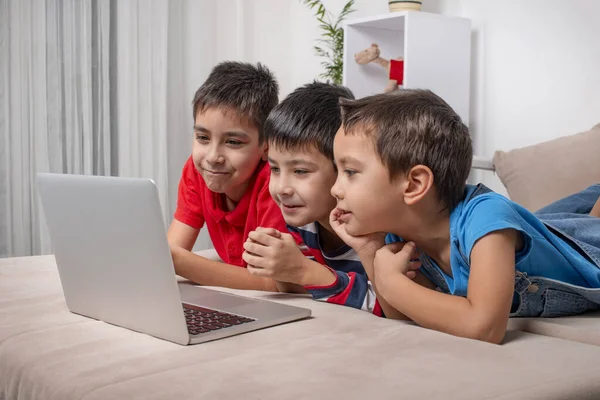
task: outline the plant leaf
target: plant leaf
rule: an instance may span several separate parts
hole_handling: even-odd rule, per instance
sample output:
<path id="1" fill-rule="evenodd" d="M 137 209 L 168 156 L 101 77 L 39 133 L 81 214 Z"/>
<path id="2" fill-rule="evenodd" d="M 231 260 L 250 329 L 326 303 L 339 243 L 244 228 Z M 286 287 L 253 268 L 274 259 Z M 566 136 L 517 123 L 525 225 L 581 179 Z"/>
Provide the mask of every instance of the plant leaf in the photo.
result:
<path id="1" fill-rule="evenodd" d="M 316 40 L 321 46 L 313 45 L 313 50 L 317 56 L 324 58 L 321 65 L 325 71 L 318 76 L 329 82 L 341 85 L 343 76 L 343 49 L 344 40 L 343 21 L 348 15 L 354 11 L 355 0 L 348 0 L 334 21 L 333 15 L 325 7 L 321 0 L 299 0 L 310 9 L 314 11 L 314 15 L 319 24 L 319 28 L 322 32 L 320 38 Z"/>

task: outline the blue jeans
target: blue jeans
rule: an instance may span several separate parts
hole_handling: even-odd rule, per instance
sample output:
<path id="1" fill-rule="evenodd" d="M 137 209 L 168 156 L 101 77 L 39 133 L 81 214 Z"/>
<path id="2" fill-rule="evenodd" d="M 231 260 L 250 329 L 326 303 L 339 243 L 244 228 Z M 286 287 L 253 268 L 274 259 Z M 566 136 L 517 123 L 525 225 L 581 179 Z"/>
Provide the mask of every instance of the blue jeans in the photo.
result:
<path id="1" fill-rule="evenodd" d="M 589 213 L 600 196 L 600 184 L 595 184 L 582 191 L 554 202 L 547 206 L 533 213 L 537 216 L 551 214 L 562 213 L 585 214 L 589 214 Z"/>
<path id="2" fill-rule="evenodd" d="M 542 222 L 556 234 L 571 244 L 589 258 L 600 268 L 600 218 L 590 216 L 589 213 L 600 196 L 600 184 L 595 184 L 580 192 L 564 198 L 553 203 L 541 209 L 534 213 Z"/>

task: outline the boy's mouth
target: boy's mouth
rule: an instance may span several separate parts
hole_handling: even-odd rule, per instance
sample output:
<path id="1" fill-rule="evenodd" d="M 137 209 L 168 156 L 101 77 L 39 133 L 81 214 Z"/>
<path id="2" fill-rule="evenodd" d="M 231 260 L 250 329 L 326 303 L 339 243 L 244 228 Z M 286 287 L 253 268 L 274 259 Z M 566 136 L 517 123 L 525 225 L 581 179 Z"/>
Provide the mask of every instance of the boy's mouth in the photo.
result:
<path id="1" fill-rule="evenodd" d="M 304 206 L 299 205 L 296 205 L 281 203 L 282 208 L 287 212 L 293 212 L 298 209 Z"/>
<path id="2" fill-rule="evenodd" d="M 338 207 L 338 209 L 340 212 L 340 213 L 337 219 L 341 222 L 343 223 L 347 223 L 352 215 L 352 214 L 350 211 L 342 209 Z"/>
<path id="3" fill-rule="evenodd" d="M 229 172 L 225 171 L 214 171 L 206 169 L 203 169 L 204 172 L 210 175 L 221 176 L 229 174 Z"/>

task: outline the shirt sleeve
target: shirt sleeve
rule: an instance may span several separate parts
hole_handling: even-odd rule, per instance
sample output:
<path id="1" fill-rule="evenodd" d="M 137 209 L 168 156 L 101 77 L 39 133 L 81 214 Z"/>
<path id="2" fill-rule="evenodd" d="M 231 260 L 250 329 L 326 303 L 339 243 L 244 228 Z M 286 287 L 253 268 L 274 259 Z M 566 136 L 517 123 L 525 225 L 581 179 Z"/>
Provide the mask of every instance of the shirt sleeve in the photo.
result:
<path id="1" fill-rule="evenodd" d="M 203 183 L 194 165 L 191 156 L 184 166 L 179 184 L 177 206 L 174 216 L 175 219 L 194 228 L 199 229 L 203 227 L 205 220 L 202 206 L 203 202 L 201 186 Z"/>
<path id="2" fill-rule="evenodd" d="M 326 286 L 307 286 L 305 288 L 315 300 L 334 304 L 343 305 L 367 311 L 384 318 L 383 312 L 376 298 L 375 292 L 367 276 L 353 272 L 348 273 L 340 271 L 336 271 L 330 268 L 331 271 L 336 274 L 336 280 L 332 285 Z"/>
<path id="3" fill-rule="evenodd" d="M 461 246 L 464 250 L 464 254 L 470 261 L 470 255 L 474 246 L 478 240 L 487 235 L 494 232 L 507 229 L 512 229 L 522 234 L 524 241 L 524 249 L 529 249 L 532 239 L 527 230 L 527 224 L 517 210 L 518 206 L 506 198 L 497 194 L 493 193 L 478 196 L 474 198 L 465 205 L 458 224 L 459 228 L 457 232 Z M 525 254 L 520 254 L 521 258 Z"/>

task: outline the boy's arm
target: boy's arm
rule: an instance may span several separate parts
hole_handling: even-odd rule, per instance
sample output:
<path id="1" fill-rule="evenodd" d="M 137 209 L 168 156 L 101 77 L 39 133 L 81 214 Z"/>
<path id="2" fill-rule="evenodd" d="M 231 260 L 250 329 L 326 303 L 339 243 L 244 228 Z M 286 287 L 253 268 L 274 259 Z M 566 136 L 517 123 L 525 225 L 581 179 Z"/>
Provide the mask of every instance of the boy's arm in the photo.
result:
<path id="1" fill-rule="evenodd" d="M 301 252 L 290 234 L 280 232 L 272 228 L 259 228 L 258 230 L 250 233 L 249 238 L 244 245 L 245 251 L 242 258 L 248 263 L 248 271 L 257 276 L 268 277 L 280 282 L 288 282 L 305 288 L 315 300 L 344 305 L 373 312 L 381 317 L 381 309 L 375 299 L 375 295 L 367 277 L 360 274 L 335 271 L 328 267 L 306 257 Z"/>
<path id="2" fill-rule="evenodd" d="M 248 239 L 244 244 L 243 260 L 248 264 L 248 271 L 254 275 L 301 286 L 320 285 L 326 286 L 332 284 L 335 280 L 335 273 L 328 268 L 306 257 L 300 249 L 294 236 L 288 233 L 283 233 L 273 228 L 260 228 L 249 233 Z"/>
<path id="3" fill-rule="evenodd" d="M 378 287 L 382 296 L 390 305 L 406 315 L 421 326 L 458 336 L 476 339 L 498 344 L 502 342 L 505 335 L 514 289 L 515 257 L 515 249 L 519 233 L 513 229 L 506 229 L 490 233 L 480 238 L 475 244 L 471 252 L 471 266 L 467 298 L 442 293 L 417 285 L 405 276 L 402 272 L 410 258 L 410 248 L 406 245 L 397 255 L 385 248 L 377 257 L 375 264 L 375 273 Z"/>
<path id="4" fill-rule="evenodd" d="M 367 276 L 353 272 L 346 273 L 339 271 L 331 271 L 336 274 L 334 282 L 328 285 L 314 285 L 306 286 L 307 291 L 310 293 L 314 300 L 335 304 L 347 306 L 368 311 L 378 316 L 383 316 L 382 308 L 377 299 L 373 288 Z"/>
<path id="5" fill-rule="evenodd" d="M 392 305 L 380 294 L 376 284 L 374 264 L 376 249 L 375 247 L 367 246 L 359 253 L 359 257 L 372 284 L 372 289 L 379 305 L 381 308 L 385 316 L 390 319 L 409 320 L 412 319 L 404 314 L 397 308 Z M 419 285 L 429 288 L 434 289 L 433 284 L 425 277 L 420 273 L 417 272 L 416 275 L 412 280 Z M 404 272 L 403 274 L 406 279 L 411 280 Z"/>
<path id="6" fill-rule="evenodd" d="M 244 268 L 207 259 L 191 252 L 192 249 L 200 230 L 185 224 L 177 220 L 173 220 L 167 234 L 176 274 L 197 283 L 208 286 L 214 286 L 227 287 L 237 289 L 242 289 L 272 291 L 277 291 L 277 288 L 273 280 L 253 276 Z"/>
<path id="7" fill-rule="evenodd" d="M 374 234 L 356 237 L 348 234 L 343 224 L 337 219 L 341 214 L 340 210 L 336 208 L 330 213 L 330 224 L 338 236 L 342 240 L 356 251 L 370 281 L 378 303 L 386 317 L 392 319 L 401 319 L 405 320 L 409 318 L 387 303 L 385 299 L 380 296 L 375 284 L 374 263 L 375 254 L 381 247 L 385 245 L 385 234 Z"/>

